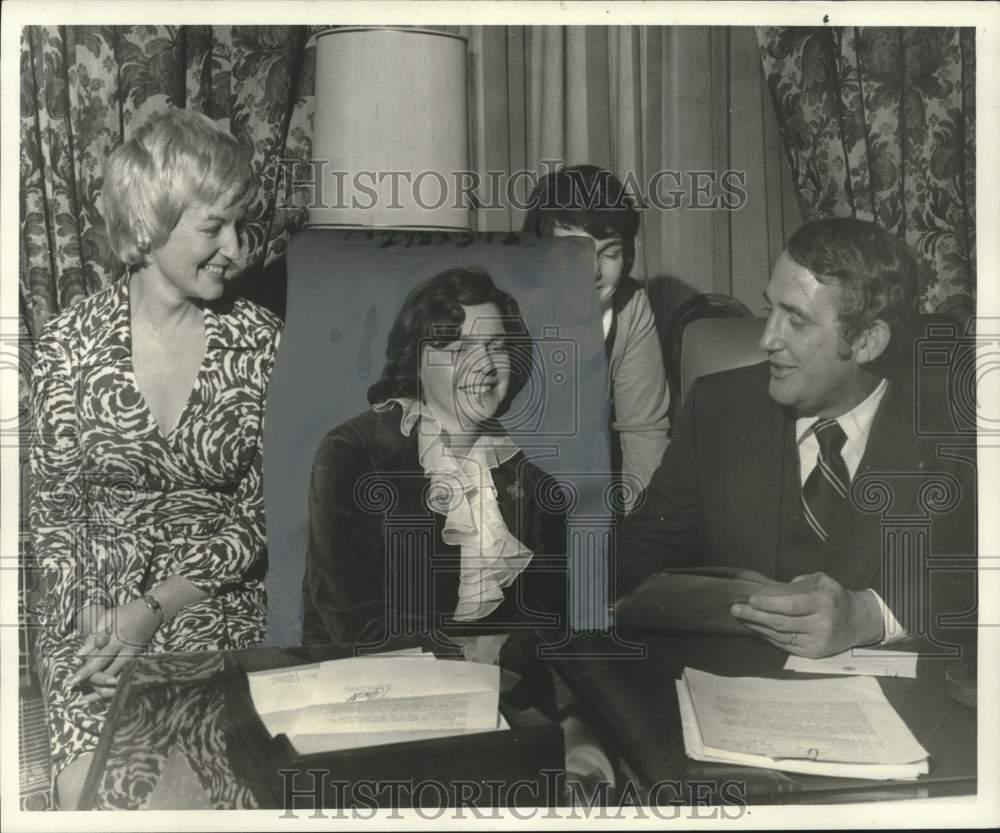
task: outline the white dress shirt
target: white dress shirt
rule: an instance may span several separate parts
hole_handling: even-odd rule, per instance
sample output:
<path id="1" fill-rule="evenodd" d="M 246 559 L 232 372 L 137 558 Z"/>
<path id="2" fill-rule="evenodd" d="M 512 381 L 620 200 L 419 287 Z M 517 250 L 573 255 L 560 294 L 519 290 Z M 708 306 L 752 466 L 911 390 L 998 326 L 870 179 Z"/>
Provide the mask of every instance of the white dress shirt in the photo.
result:
<path id="1" fill-rule="evenodd" d="M 841 454 L 852 480 L 857 472 L 864 454 L 874 418 L 887 389 L 887 380 L 883 379 L 867 398 L 850 411 L 838 417 L 837 421 L 847 436 Z M 809 417 L 796 420 L 795 430 L 799 461 L 800 484 L 804 484 L 817 463 L 820 449 L 818 440 L 813 429 L 820 417 Z M 900 640 L 906 635 L 898 621 L 878 593 L 870 587 L 869 592 L 873 593 L 881 610 L 884 626 L 883 645 Z"/>

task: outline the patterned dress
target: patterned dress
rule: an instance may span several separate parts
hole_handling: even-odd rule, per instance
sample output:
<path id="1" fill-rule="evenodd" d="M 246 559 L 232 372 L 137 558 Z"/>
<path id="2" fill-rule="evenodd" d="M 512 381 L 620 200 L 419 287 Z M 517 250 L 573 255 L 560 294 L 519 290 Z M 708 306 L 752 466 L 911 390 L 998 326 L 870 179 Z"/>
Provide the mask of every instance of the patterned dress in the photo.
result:
<path id="1" fill-rule="evenodd" d="M 96 746 L 108 702 L 82 703 L 86 691 L 68 688 L 66 678 L 81 665 L 74 617 L 85 605 L 122 606 L 172 575 L 184 576 L 209 596 L 185 607 L 157 631 L 147 648 L 150 653 L 248 648 L 263 639 L 266 610 L 264 579 L 266 564 L 261 445 L 265 393 L 279 338 L 279 320 L 249 302 L 240 299 L 225 309 L 205 309 L 206 352 L 193 387 L 175 426 L 165 436 L 151 414 L 136 383 L 131 361 L 129 278 L 81 301 L 49 323 L 35 348 L 30 514 L 34 557 L 41 576 L 37 654 L 47 701 L 54 772 Z"/>

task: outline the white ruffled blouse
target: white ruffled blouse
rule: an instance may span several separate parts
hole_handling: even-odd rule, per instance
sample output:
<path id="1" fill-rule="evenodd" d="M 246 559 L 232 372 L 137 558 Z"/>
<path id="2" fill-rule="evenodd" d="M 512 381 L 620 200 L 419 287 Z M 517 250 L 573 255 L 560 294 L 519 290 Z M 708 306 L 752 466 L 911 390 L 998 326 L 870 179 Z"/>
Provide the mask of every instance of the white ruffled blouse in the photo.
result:
<path id="1" fill-rule="evenodd" d="M 500 511 L 491 470 L 517 455 L 519 448 L 507 434 L 480 435 L 464 457 L 456 457 L 444 442 L 441 426 L 429 406 L 410 398 L 396 398 L 374 405 L 375 411 L 384 411 L 396 403 L 402 407 L 401 433 L 408 437 L 419 420 L 418 455 L 424 472 L 431 482 L 426 494 L 427 507 L 432 511 L 447 516 L 442 536 L 445 544 L 460 546 L 460 573 L 457 606 L 453 617 L 458 621 L 475 621 L 487 616 L 500 606 L 504 597 L 503 589 L 510 586 L 531 560 L 534 554 L 509 531 Z"/>

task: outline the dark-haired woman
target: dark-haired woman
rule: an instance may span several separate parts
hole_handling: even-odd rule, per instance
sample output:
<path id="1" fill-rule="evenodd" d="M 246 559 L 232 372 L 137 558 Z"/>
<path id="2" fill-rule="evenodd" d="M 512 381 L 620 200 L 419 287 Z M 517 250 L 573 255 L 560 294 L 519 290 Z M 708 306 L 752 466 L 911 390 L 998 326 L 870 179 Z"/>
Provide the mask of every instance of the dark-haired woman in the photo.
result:
<path id="1" fill-rule="evenodd" d="M 495 286 L 487 272 L 469 268 L 448 270 L 417 286 L 406 298 L 389 336 L 386 365 L 381 378 L 367 392 L 372 409 L 332 430 L 321 443 L 314 462 L 310 491 L 308 552 L 304 584 L 304 642 L 375 646 L 432 633 L 464 634 L 563 624 L 566 594 L 564 509 L 558 484 L 529 461 L 498 422 L 531 373 L 532 347 L 515 299 Z"/>

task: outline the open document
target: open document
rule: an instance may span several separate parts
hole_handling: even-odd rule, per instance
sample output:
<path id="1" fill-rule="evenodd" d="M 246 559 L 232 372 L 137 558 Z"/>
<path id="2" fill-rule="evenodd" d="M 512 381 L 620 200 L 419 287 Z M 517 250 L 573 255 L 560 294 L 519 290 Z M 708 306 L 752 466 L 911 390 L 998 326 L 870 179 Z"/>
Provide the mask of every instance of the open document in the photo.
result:
<path id="1" fill-rule="evenodd" d="M 927 754 L 886 699 L 877 681 L 869 676 L 812 680 L 782 680 L 722 677 L 687 668 L 677 686 L 686 754 L 696 760 L 758 767 L 810 774 L 875 779 L 912 779 L 928 772 Z"/>
<path id="2" fill-rule="evenodd" d="M 435 658 L 430 654 L 359 657 L 247 674 L 250 692 L 256 710 L 271 735 L 285 734 L 298 753 L 304 754 L 494 730 L 498 728 L 499 666 Z"/>

